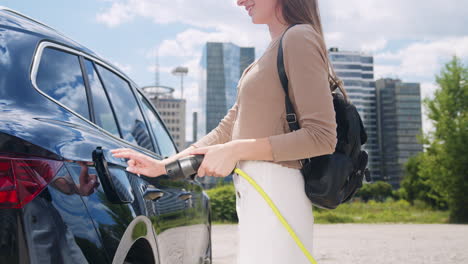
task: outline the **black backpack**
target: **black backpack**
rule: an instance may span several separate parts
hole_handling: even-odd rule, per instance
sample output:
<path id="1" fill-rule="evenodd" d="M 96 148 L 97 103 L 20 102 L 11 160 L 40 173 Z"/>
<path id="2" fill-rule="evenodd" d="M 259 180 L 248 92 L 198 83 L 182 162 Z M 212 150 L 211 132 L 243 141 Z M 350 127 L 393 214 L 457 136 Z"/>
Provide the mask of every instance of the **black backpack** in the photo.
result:
<path id="1" fill-rule="evenodd" d="M 368 161 L 368 155 L 366 151 L 361 149 L 361 145 L 365 144 L 367 140 L 367 135 L 360 116 L 354 105 L 345 99 L 342 93 L 332 92 L 334 108 L 335 109 L 337 126 L 337 145 L 333 154 L 318 156 L 300 160 L 302 167 L 300 170 L 304 178 L 305 184 L 305 192 L 308 197 L 315 206 L 327 209 L 334 209 L 340 204 L 350 200 L 362 185 L 363 178 L 365 177 L 367 182 L 372 181 L 369 171 L 367 167 Z M 288 95 L 288 79 L 285 72 L 283 60 L 282 39 L 285 32 L 296 24 L 292 24 L 286 30 L 281 37 L 279 45 L 277 60 L 278 73 L 284 90 L 286 95 L 285 100 L 287 114 L 286 117 L 291 131 L 299 129 L 299 124 L 295 114 L 294 109 Z M 335 90 L 337 86 L 336 81 L 333 85 L 331 90 Z"/>

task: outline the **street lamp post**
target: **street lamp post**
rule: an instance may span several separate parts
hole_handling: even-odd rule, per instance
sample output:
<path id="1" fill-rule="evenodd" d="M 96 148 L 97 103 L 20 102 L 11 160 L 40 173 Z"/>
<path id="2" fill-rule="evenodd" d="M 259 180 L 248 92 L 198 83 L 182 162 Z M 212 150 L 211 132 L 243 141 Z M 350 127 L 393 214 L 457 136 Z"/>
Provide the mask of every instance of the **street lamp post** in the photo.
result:
<path id="1" fill-rule="evenodd" d="M 172 74 L 181 77 L 181 97 L 183 100 L 183 77 L 188 74 L 188 69 L 187 67 L 179 66 L 172 70 Z"/>

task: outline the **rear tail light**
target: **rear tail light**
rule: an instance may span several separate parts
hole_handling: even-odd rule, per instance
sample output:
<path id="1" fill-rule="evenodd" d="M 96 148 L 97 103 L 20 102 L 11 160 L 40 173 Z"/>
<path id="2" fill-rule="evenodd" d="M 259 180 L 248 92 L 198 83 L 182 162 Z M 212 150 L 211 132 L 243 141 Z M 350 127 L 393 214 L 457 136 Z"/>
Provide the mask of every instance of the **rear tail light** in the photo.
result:
<path id="1" fill-rule="evenodd" d="M 54 177 L 63 164 L 61 161 L 15 154 L 4 154 L 0 153 L 0 208 L 21 208 L 39 194 Z"/>

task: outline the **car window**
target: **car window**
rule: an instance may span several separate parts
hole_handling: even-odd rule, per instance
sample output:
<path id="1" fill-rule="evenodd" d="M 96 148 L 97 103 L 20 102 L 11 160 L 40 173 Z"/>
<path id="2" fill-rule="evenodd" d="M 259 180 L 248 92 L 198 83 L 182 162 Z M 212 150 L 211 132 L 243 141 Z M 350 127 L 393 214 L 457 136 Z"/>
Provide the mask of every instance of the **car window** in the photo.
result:
<path id="1" fill-rule="evenodd" d="M 105 92 L 101 82 L 96 72 L 93 62 L 85 59 L 85 67 L 88 80 L 91 92 L 95 119 L 95 123 L 102 128 L 114 135 L 120 137 L 117 125 L 107 96 Z"/>
<path id="2" fill-rule="evenodd" d="M 39 89 L 48 95 L 89 120 L 89 112 L 84 81 L 80 65 L 78 56 L 66 52 L 51 48 L 45 48 L 42 53 L 41 59 L 36 76 L 36 83 Z"/>
<path id="3" fill-rule="evenodd" d="M 120 77 L 102 66 L 97 64 L 96 66 L 101 77 L 105 88 L 109 96 L 116 115 L 123 139 L 136 144 L 152 151 L 155 151 L 145 123 L 143 117 L 128 83 Z"/>
<path id="4" fill-rule="evenodd" d="M 172 140 L 171 140 L 170 136 L 165 129 L 161 121 L 151 107 L 149 102 L 138 92 L 138 95 L 143 104 L 142 108 L 146 115 L 150 124 L 150 127 L 154 134 L 160 151 L 160 155 L 164 157 L 169 157 L 176 154 L 177 150 L 174 145 Z"/>

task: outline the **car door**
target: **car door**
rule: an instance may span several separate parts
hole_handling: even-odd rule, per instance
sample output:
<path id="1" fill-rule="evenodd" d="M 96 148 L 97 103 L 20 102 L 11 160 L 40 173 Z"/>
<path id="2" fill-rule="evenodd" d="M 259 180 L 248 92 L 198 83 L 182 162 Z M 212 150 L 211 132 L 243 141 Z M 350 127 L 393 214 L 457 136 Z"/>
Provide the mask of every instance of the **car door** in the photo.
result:
<path id="1" fill-rule="evenodd" d="M 208 222 L 208 197 L 204 194 L 202 184 L 197 181 L 197 177 L 182 179 L 177 179 L 184 188 L 179 196 L 183 198 L 185 209 L 185 214 L 187 221 L 185 228 L 186 237 L 183 263 L 199 263 L 206 255 L 206 251 L 209 243 L 210 229 L 210 225 Z M 150 128 L 156 136 L 156 143 L 160 151 L 161 156 L 168 157 L 174 155 L 176 151 L 175 145 L 171 139 L 170 135 L 165 128 L 157 112 L 148 100 L 139 92 L 138 94 L 143 106 L 143 111 L 150 122 Z"/>
<path id="2" fill-rule="evenodd" d="M 82 68 L 85 78 L 85 82 L 90 99 L 90 105 L 91 121 L 107 132 L 94 131 L 101 140 L 93 142 L 95 149 L 91 152 L 93 163 L 89 164 L 68 163 L 68 168 L 74 180 L 80 184 L 84 169 L 90 175 L 98 175 L 99 184 L 95 191 L 82 197 L 89 214 L 92 218 L 94 225 L 111 260 L 119 263 L 123 262 L 132 244 L 139 239 L 145 239 L 150 245 L 149 251 L 157 252 L 156 243 L 153 232 L 147 232 L 153 229 L 151 221 L 142 221 L 154 216 L 154 211 L 145 203 L 143 186 L 148 184 L 135 175 L 127 173 L 125 169 L 127 165 L 123 159 L 116 159 L 110 154 L 110 149 L 121 147 L 127 147 L 136 149 L 150 156 L 154 151 L 154 147 L 135 99 L 126 81 L 109 69 L 97 64 L 87 57 L 80 57 Z M 122 110 L 121 101 L 110 101 L 114 93 L 122 94 L 125 98 L 125 107 L 132 108 L 133 111 L 116 111 L 118 106 Z M 130 122 L 133 126 L 121 126 Z M 146 225 L 143 229 L 139 223 Z"/>
<path id="3" fill-rule="evenodd" d="M 183 179 L 178 179 L 183 187 L 182 193 L 178 197 L 183 197 L 187 221 L 185 228 L 186 236 L 184 258 L 183 263 L 191 264 L 192 263 L 200 263 L 207 253 L 206 251 L 209 244 L 210 226 L 208 219 L 209 210 L 208 197 L 204 194 L 202 184 L 194 177 Z M 156 136 L 156 141 L 162 156 L 167 157 L 174 155 L 176 151 L 174 144 L 154 108 L 146 98 L 139 92 L 139 97 L 142 102 L 144 111 L 151 123 L 150 127 Z"/>
<path id="4" fill-rule="evenodd" d="M 157 239 L 162 260 L 167 261 L 167 263 L 184 263 L 184 258 L 186 258 L 186 241 L 191 238 L 187 238 L 187 211 L 192 201 L 192 194 L 190 191 L 190 184 L 186 179 L 172 178 L 167 175 L 163 175 L 155 178 L 147 179 L 157 188 L 163 190 L 169 194 L 156 201 L 156 209 L 158 216 L 158 220 Z M 152 104 L 138 90 L 137 94 L 141 104 L 144 113 L 155 140 L 160 155 L 164 157 L 169 157 L 177 154 L 177 149 L 163 122 L 162 122 Z M 173 245 L 177 242 L 179 252 L 175 252 Z"/>
<path id="5" fill-rule="evenodd" d="M 133 202 L 133 196 L 123 166 L 124 162 L 114 162 L 115 166 L 109 166 L 106 177 L 112 178 L 114 183 L 119 189 L 107 188 L 108 184 L 102 180 L 102 172 L 97 178 L 96 164 L 104 165 L 106 161 L 112 161 L 105 150 L 119 145 L 106 140 L 96 127 L 90 126 L 83 126 L 65 119 L 61 119 L 57 113 L 54 119 L 50 119 L 46 122 L 53 122 L 61 130 L 50 130 L 48 136 L 54 138 L 54 146 L 63 155 L 65 168 L 61 172 L 60 176 L 51 183 L 48 189 L 57 210 L 63 221 L 43 221 L 54 226 L 56 235 L 66 235 L 69 245 L 73 245 L 70 233 L 72 230 L 76 242 L 80 247 L 88 260 L 97 259 L 102 260 L 115 250 L 113 240 L 104 244 L 103 237 L 113 231 L 103 232 L 95 220 L 99 218 L 92 214 L 93 208 L 106 209 L 100 216 L 114 214 L 114 218 L 119 217 L 119 211 L 105 205 L 118 200 L 125 205 L 117 204 L 121 211 L 132 212 L 131 208 L 124 204 Z M 78 52 L 55 43 L 42 42 L 33 65 L 33 82 L 38 90 L 60 103 L 85 120 L 93 121 L 90 103 L 91 98 L 82 65 L 82 59 Z M 66 259 L 73 260 L 79 256 L 75 247 L 70 247 L 69 253 L 64 253 Z M 122 217 L 121 224 L 126 225 L 130 219 Z M 105 221 L 110 230 L 115 227 L 110 221 Z M 44 217 L 54 215 L 47 213 L 39 216 Z M 93 152 L 97 154 L 93 163 Z M 44 250 L 45 256 L 49 252 Z M 77 263 L 83 262 L 77 259 Z"/>

